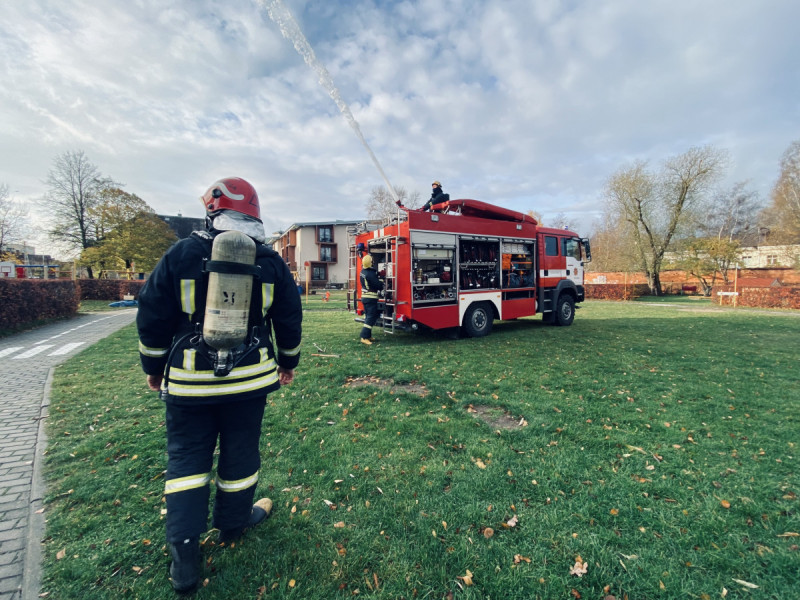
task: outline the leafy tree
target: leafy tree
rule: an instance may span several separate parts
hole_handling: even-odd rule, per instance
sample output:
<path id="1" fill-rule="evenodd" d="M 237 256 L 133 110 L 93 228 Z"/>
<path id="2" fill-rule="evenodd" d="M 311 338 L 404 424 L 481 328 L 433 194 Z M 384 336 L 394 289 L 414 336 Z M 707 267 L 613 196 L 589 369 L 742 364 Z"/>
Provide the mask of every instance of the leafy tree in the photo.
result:
<path id="1" fill-rule="evenodd" d="M 386 187 L 382 186 L 376 186 L 372 190 L 366 204 L 367 214 L 368 218 L 376 220 L 387 221 L 397 217 L 398 209 L 394 198 Z M 395 191 L 402 204 L 408 208 L 418 208 L 422 205 L 420 197 L 420 193 L 416 191 L 410 194 L 404 187 L 396 187 Z"/>
<path id="2" fill-rule="evenodd" d="M 762 214 L 762 224 L 769 228 L 771 240 L 777 243 L 791 244 L 800 243 L 800 139 L 793 142 L 785 152 L 781 161 L 779 178 L 772 191 L 770 204 Z"/>
<path id="3" fill-rule="evenodd" d="M 703 288 L 704 295 L 709 296 L 719 276 L 722 276 L 725 283 L 729 283 L 728 274 L 731 267 L 735 265 L 740 253 L 740 245 L 738 241 L 724 238 L 710 237 L 706 238 L 695 238 L 687 241 L 678 253 L 679 258 L 675 266 L 687 272 L 699 280 Z"/>
<path id="4" fill-rule="evenodd" d="M 651 295 L 661 295 L 660 273 L 664 262 L 664 255 L 677 232 L 690 221 L 692 212 L 700 208 L 708 187 L 724 171 L 725 155 L 711 146 L 692 148 L 680 155 L 667 159 L 658 173 L 649 171 L 645 162 L 640 161 L 617 171 L 609 180 L 606 187 L 606 196 L 608 217 L 626 221 L 630 225 L 626 229 L 632 239 L 640 269 L 645 272 Z"/>
<path id="5" fill-rule="evenodd" d="M 169 226 L 139 197 L 112 186 L 101 191 L 101 203 L 92 208 L 92 222 L 97 243 L 82 252 L 80 263 L 85 266 L 105 270 L 130 270 L 134 268 L 141 271 L 151 271 L 163 253 L 177 238 Z"/>
<path id="6" fill-rule="evenodd" d="M 83 151 L 68 151 L 56 158 L 46 180 L 49 189 L 44 198 L 44 205 L 54 223 L 48 234 L 52 241 L 64 245 L 67 249 L 82 251 L 97 244 L 96 208 L 101 203 L 103 190 L 114 185 L 111 180 L 102 176 L 95 165 L 90 162 Z M 91 267 L 88 276 L 93 277 Z"/>
<path id="7" fill-rule="evenodd" d="M 10 196 L 7 184 L 0 184 L 0 252 L 9 244 L 22 240 L 27 232 L 26 211 L 13 200 Z"/>

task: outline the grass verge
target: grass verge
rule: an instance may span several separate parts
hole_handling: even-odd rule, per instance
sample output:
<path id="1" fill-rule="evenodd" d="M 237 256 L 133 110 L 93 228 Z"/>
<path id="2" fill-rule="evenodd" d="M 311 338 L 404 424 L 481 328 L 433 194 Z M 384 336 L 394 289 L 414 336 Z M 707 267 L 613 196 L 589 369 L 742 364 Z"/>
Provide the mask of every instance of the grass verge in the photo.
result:
<path id="1" fill-rule="evenodd" d="M 304 324 L 304 356 L 294 384 L 269 397 L 262 442 L 263 460 L 258 495 L 271 496 L 277 509 L 272 518 L 233 548 L 217 547 L 211 531 L 204 547 L 206 581 L 196 598 L 565 598 L 790 598 L 800 586 L 797 450 L 800 397 L 797 372 L 800 320 L 784 314 L 752 314 L 630 303 L 587 302 L 570 328 L 551 327 L 534 318 L 499 324 L 488 338 L 451 340 L 442 335 L 376 335 L 380 342 L 369 348 L 357 343 L 359 327 L 345 311 L 308 309 Z M 93 346 L 58 368 L 50 404 L 43 592 L 60 599 L 170 598 L 163 527 L 163 471 L 165 464 L 163 406 L 146 388 L 138 363 L 133 325 Z"/>

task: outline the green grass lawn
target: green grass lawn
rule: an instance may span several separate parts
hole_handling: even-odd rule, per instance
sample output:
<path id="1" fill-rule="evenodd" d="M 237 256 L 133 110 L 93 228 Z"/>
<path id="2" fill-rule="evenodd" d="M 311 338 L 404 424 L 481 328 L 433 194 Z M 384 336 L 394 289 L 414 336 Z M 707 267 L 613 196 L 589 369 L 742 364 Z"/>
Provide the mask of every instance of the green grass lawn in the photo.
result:
<path id="1" fill-rule="evenodd" d="M 496 324 L 490 337 L 454 340 L 442 334 L 377 336 L 379 343 L 369 348 L 358 343 L 359 325 L 343 309 L 342 295 L 327 303 L 310 295 L 304 322 L 304 353 L 295 383 L 269 397 L 262 442 L 263 463 L 257 496 L 270 496 L 276 504 L 274 516 L 232 548 L 217 547 L 210 531 L 204 546 L 206 582 L 196 599 L 461 598 L 577 599 L 796 598 L 800 587 L 798 442 L 800 319 L 786 313 L 767 314 L 711 310 L 698 306 L 586 302 L 570 328 L 547 327 L 537 317 Z M 171 598 L 164 534 L 163 472 L 165 467 L 163 405 L 146 387 L 138 363 L 136 331 L 131 325 L 61 365 L 53 382 L 48 431 L 45 561 L 42 592 L 55 599 Z"/>

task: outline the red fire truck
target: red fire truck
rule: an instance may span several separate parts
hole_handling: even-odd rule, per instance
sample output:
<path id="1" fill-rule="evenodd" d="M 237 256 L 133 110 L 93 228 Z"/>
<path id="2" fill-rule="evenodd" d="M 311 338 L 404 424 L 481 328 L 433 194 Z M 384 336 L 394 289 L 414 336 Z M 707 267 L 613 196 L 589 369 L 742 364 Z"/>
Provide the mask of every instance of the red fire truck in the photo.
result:
<path id="1" fill-rule="evenodd" d="M 591 260 L 589 241 L 570 231 L 543 227 L 531 216 L 476 200 L 457 199 L 433 206 L 434 212 L 402 208 L 394 222 L 371 230 L 366 225 L 352 232 L 350 292 L 352 304 L 358 314 L 363 314 L 363 308 L 356 298 L 360 298 L 360 255 L 368 251 L 385 286 L 379 321 L 385 331 L 452 328 L 461 327 L 468 336 L 476 337 L 490 334 L 494 320 L 507 320 L 542 314 L 544 321 L 561 326 L 570 325 L 574 319 L 576 304 L 584 300 L 584 263 Z"/>

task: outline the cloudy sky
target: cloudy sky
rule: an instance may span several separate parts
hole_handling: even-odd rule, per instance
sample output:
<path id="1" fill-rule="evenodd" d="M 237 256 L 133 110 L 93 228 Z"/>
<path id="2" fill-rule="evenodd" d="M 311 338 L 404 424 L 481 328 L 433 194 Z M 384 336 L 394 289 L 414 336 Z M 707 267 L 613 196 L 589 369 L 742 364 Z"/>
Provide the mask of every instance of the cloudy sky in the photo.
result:
<path id="1" fill-rule="evenodd" d="M 765 201 L 777 177 L 780 156 L 793 140 L 800 139 L 800 66 L 797 30 L 800 2 L 786 0 L 283 0 L 347 105 L 391 183 L 428 198 L 432 179 L 439 179 L 452 198 L 475 198 L 522 211 L 535 210 L 548 219 L 562 212 L 587 233 L 602 206 L 603 185 L 611 173 L 636 159 L 659 162 L 697 145 L 712 144 L 731 153 L 727 183 L 747 180 Z M 375 164 L 315 71 L 308 66 L 268 13 L 278 0 L 7 0 L 0 25 L 0 181 L 39 218 L 36 202 L 47 190 L 44 182 L 56 155 L 82 149 L 99 170 L 148 202 L 158 213 L 203 216 L 198 196 L 217 178 L 232 175 L 250 179 L 260 195 L 267 234 L 299 221 L 363 218 L 371 188 L 385 184 Z"/>

